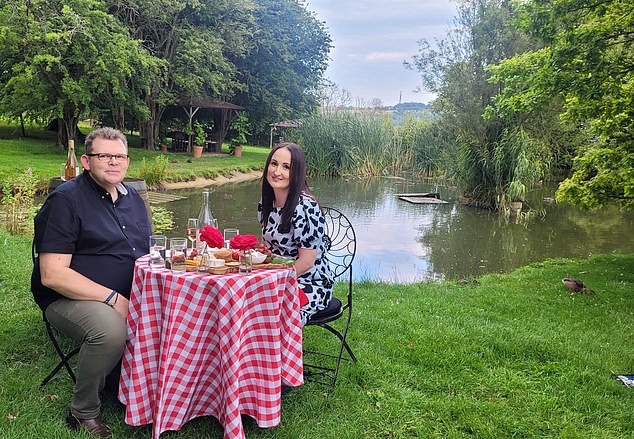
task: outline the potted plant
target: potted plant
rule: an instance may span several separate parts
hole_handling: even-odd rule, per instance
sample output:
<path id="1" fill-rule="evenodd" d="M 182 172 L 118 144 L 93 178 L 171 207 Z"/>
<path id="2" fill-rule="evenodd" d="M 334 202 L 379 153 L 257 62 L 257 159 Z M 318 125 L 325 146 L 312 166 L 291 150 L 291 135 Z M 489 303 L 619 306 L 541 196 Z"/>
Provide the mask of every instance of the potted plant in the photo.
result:
<path id="1" fill-rule="evenodd" d="M 194 145 L 192 149 L 194 158 L 198 158 L 202 156 L 202 153 L 206 139 L 206 134 L 201 124 L 197 120 L 194 125 L 193 131 L 194 139 Z"/>
<path id="2" fill-rule="evenodd" d="M 241 112 L 238 116 L 233 122 L 231 126 L 232 131 L 234 132 L 234 136 L 230 140 L 230 151 L 235 157 L 240 157 L 242 153 L 242 146 L 247 143 L 247 136 L 250 135 L 249 128 L 249 123 L 248 116 L 245 112 Z"/>
<path id="3" fill-rule="evenodd" d="M 160 140 L 160 149 L 161 153 L 165 153 L 168 151 L 168 147 L 166 138 L 165 137 L 161 137 Z"/>
<path id="4" fill-rule="evenodd" d="M 163 124 L 159 126 L 158 135 L 158 142 L 160 150 L 162 153 L 166 153 L 168 149 L 167 140 L 167 129 L 165 125 L 166 124 Z"/>
<path id="5" fill-rule="evenodd" d="M 508 186 L 506 192 L 507 197 L 509 201 L 509 206 L 511 210 L 511 213 L 517 214 L 522 210 L 523 202 L 525 198 L 526 192 L 526 188 L 525 184 L 517 180 L 513 180 Z"/>

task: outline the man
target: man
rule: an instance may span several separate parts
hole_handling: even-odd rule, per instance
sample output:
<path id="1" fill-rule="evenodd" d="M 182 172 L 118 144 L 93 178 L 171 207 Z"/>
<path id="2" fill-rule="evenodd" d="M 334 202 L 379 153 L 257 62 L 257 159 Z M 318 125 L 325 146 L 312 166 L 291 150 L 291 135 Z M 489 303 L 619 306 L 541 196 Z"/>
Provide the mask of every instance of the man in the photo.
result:
<path id="1" fill-rule="evenodd" d="M 100 128 L 89 134 L 85 141 L 86 153 L 80 157 L 84 173 L 63 184 L 50 194 L 35 219 L 34 245 L 37 254 L 31 280 L 31 287 L 35 300 L 53 327 L 81 343 L 74 388 L 67 423 L 72 430 L 83 430 L 100 437 L 110 437 L 111 433 L 100 417 L 100 393 L 104 387 L 106 378 L 120 361 L 126 341 L 126 322 L 134 263 L 137 258 L 149 252 L 149 238 L 151 228 L 143 201 L 136 191 L 122 183 L 129 165 L 127 139 L 121 132 L 112 128 Z"/>

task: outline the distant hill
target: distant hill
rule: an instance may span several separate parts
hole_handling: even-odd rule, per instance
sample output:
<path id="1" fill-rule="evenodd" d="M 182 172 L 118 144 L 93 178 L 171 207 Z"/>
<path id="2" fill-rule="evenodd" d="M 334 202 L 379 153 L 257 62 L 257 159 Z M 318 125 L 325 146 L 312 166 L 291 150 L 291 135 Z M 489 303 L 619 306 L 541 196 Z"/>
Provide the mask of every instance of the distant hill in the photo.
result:
<path id="1" fill-rule="evenodd" d="M 384 110 L 392 112 L 392 123 L 399 124 L 407 118 L 411 118 L 432 120 L 435 116 L 432 112 L 432 105 L 423 103 L 413 102 L 407 102 L 405 103 L 400 103 L 394 106 L 388 107 L 384 107 Z"/>
<path id="2" fill-rule="evenodd" d="M 400 103 L 396 105 L 392 106 L 387 106 L 383 108 L 387 110 L 400 111 L 404 112 L 407 111 L 421 111 L 426 110 L 431 108 L 431 104 L 428 104 L 416 102 L 407 102 L 403 103 Z"/>

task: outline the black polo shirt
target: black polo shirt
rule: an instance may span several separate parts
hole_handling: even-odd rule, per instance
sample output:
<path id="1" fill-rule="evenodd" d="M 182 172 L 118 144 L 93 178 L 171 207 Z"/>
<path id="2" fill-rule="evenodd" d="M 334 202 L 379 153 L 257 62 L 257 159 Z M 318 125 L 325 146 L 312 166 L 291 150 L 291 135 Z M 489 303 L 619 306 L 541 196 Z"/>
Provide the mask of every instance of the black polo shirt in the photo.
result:
<path id="1" fill-rule="evenodd" d="M 50 194 L 35 218 L 34 248 L 36 253 L 49 253 L 72 254 L 71 268 L 92 280 L 111 289 L 116 290 L 128 298 L 132 283 L 134 263 L 137 258 L 149 252 L 149 237 L 151 229 L 143 200 L 133 188 L 120 184 L 118 199 L 113 203 L 110 194 L 94 182 L 86 170 L 83 174 L 61 185 Z M 31 281 L 31 289 L 37 304 L 44 310 L 52 302 L 62 297 L 59 293 L 42 285 L 39 267 L 39 260 L 36 256 Z"/>

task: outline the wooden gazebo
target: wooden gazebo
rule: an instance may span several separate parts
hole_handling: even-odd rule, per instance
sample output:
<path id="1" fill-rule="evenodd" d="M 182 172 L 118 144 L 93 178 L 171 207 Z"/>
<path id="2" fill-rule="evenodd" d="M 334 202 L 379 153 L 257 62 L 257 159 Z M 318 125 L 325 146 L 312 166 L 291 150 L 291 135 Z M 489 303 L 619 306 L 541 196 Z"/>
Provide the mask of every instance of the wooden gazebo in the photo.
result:
<path id="1" fill-rule="evenodd" d="M 207 139 L 211 144 L 215 152 L 221 152 L 222 144 L 226 137 L 229 127 L 240 111 L 244 111 L 244 107 L 227 102 L 215 101 L 209 97 L 199 98 L 195 98 L 184 95 L 180 95 L 178 104 L 182 106 L 188 117 L 190 126 L 193 125 L 193 119 L 195 114 L 202 108 L 212 110 L 212 116 L 214 124 L 214 132 L 210 134 Z"/>
<path id="2" fill-rule="evenodd" d="M 291 128 L 299 128 L 301 125 L 301 120 L 289 120 L 268 124 L 271 128 L 270 133 L 270 149 L 273 145 L 273 137 L 274 133 L 278 128 L 282 129 Z"/>

